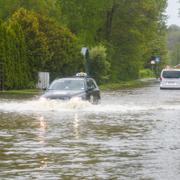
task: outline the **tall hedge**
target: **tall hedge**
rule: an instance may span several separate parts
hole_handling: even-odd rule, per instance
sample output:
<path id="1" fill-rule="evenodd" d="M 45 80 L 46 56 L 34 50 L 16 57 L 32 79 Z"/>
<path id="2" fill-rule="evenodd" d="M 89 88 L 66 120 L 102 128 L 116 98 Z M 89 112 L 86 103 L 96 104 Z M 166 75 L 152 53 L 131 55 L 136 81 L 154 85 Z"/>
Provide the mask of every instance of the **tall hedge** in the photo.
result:
<path id="1" fill-rule="evenodd" d="M 1 53 L 0 51 L 1 56 L 1 60 L 4 64 L 4 73 L 5 82 L 4 84 L 6 89 L 16 88 L 15 89 L 30 87 L 29 86 L 29 68 L 27 63 L 26 48 L 25 42 L 24 35 L 21 28 L 19 24 L 11 24 L 11 25 L 7 23 L 8 24 L 1 24 L 1 34 L 0 38 L 1 44 Z"/>
<path id="2" fill-rule="evenodd" d="M 77 39 L 75 35 L 71 33 L 68 29 L 58 24 L 54 21 L 46 17 L 40 15 L 34 12 L 21 8 L 13 14 L 5 23 L 1 23 L 1 27 L 0 40 L 1 40 L 0 49 L 1 49 L 0 54 L 1 58 L 5 64 L 5 87 L 9 89 L 15 89 L 24 88 L 35 87 L 37 81 L 37 77 L 38 71 L 49 71 L 53 78 L 63 75 L 71 75 L 83 68 L 83 61 L 80 55 L 80 47 Z"/>

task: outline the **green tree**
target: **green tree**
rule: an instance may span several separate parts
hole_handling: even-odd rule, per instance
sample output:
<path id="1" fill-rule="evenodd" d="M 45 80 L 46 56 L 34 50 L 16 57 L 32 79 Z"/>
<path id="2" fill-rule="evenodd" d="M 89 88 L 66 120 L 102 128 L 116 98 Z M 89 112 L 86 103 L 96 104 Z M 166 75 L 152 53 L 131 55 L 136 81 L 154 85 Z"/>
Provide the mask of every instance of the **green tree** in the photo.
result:
<path id="1" fill-rule="evenodd" d="M 157 46 L 156 50 L 160 49 L 159 50 L 164 53 L 164 57 L 166 53 L 166 49 L 165 45 L 166 41 L 164 32 L 166 28 L 164 24 L 164 18 L 163 13 L 165 9 L 166 5 L 166 1 L 151 1 L 150 4 L 148 0 L 142 1 L 140 0 L 136 1 L 132 1 L 129 0 L 125 1 L 113 1 L 111 10 L 112 14 L 112 21 L 109 32 L 110 32 L 109 37 L 115 49 L 112 64 L 112 79 L 134 79 L 138 78 L 140 68 L 149 60 L 152 54 L 154 47 L 153 43 L 159 36 L 164 38 L 158 38 L 161 42 L 155 45 Z M 161 59 L 165 62 L 165 57 Z"/>
<path id="2" fill-rule="evenodd" d="M 59 2 L 61 9 L 63 22 L 69 27 L 71 31 L 77 35 L 83 44 L 87 46 L 95 44 L 99 38 L 96 33 L 102 28 L 104 21 L 103 17 L 102 17 L 104 9 L 105 9 L 107 0 L 100 0 L 96 1 L 90 0 L 83 1 L 85 0 L 69 0 L 63 1 L 65 0 L 59 0 Z"/>
<path id="3" fill-rule="evenodd" d="M 47 18 L 43 18 L 39 16 L 40 27 L 40 31 L 46 34 L 48 46 L 49 47 L 48 49 L 51 55 L 51 57 L 48 61 L 45 66 L 45 69 L 52 72 L 54 77 L 57 76 L 63 76 L 72 75 L 78 71 L 83 68 L 83 59 L 80 54 L 80 49 L 81 47 L 76 36 L 72 33 L 69 30 L 69 29 L 58 25 L 56 22 Z"/>
<path id="4" fill-rule="evenodd" d="M 180 64 L 180 42 L 177 42 L 174 46 L 171 52 L 171 57 L 170 55 L 171 59 L 171 65 L 175 65 L 173 66 Z"/>
<path id="5" fill-rule="evenodd" d="M 168 29 L 168 37 L 167 42 L 169 54 L 169 62 L 167 62 L 171 65 L 176 65 L 180 63 L 179 61 L 179 57 L 180 57 L 178 54 L 179 49 L 180 37 L 180 27 L 175 25 L 171 25 Z"/>
<path id="6" fill-rule="evenodd" d="M 69 29 L 60 25 L 53 20 L 49 18 L 23 8 L 19 8 L 5 23 L 0 23 L 0 47 L 1 45 L 0 56 L 3 61 L 4 61 L 6 74 L 5 75 L 6 84 L 6 88 L 10 89 L 13 88 L 20 88 L 35 87 L 37 81 L 37 77 L 38 71 L 49 71 L 52 77 L 54 78 L 58 76 L 71 75 L 83 68 L 83 59 L 80 54 L 80 46 L 78 40 L 75 35 L 70 32 Z"/>
<path id="7" fill-rule="evenodd" d="M 102 45 L 98 45 L 100 46 L 96 46 L 90 49 L 90 75 L 96 79 L 98 83 L 102 83 L 108 80 L 108 75 L 110 68 L 110 63 L 108 62 L 107 57 L 106 48 Z"/>
<path id="8" fill-rule="evenodd" d="M 167 37 L 168 37 L 167 41 L 168 49 L 170 50 L 174 49 L 173 48 L 176 44 L 176 43 L 180 41 L 180 27 L 176 25 L 172 25 L 168 27 L 168 31 L 166 32 L 168 32 Z"/>
<path id="9" fill-rule="evenodd" d="M 84 45 L 94 45 L 103 42 L 108 48 L 108 55 L 111 59 L 111 75 L 112 79 L 117 80 L 133 79 L 138 78 L 139 70 L 149 63 L 149 59 L 154 53 L 154 45 L 159 51 L 156 53 L 162 56 L 162 61 L 166 61 L 165 34 L 164 30 L 166 29 L 165 24 L 165 18 L 163 14 L 166 7 L 166 0 L 150 0 L 139 0 L 135 1 L 129 0 L 124 1 L 114 0 L 105 0 L 93 1 L 89 0 L 85 1 L 81 0 L 59 0 L 62 11 L 62 18 L 67 25 L 80 39 Z M 158 44 L 153 44 L 158 37 Z"/>
<path id="10" fill-rule="evenodd" d="M 17 24 L 12 24 L 4 23 L 6 24 L 1 24 L 1 35 L 3 36 L 0 36 L 2 44 L 1 45 L 2 48 L 0 53 L 1 55 L 1 60 L 2 60 L 4 64 L 5 80 L 5 87 L 8 89 L 12 88 L 16 89 L 28 87 L 29 85 L 29 68 L 27 62 L 27 57 L 25 53 L 26 51 L 25 41 L 23 33 L 21 27 Z"/>
<path id="11" fill-rule="evenodd" d="M 43 32 L 39 31 L 39 20 L 36 14 L 35 13 L 22 8 L 21 8 L 13 14 L 9 21 L 10 24 L 16 24 L 18 23 L 21 27 L 22 30 L 24 34 L 26 45 L 27 48 L 26 55 L 28 59 L 28 65 L 31 70 L 31 80 L 35 82 L 33 83 L 37 82 L 37 72 L 43 70 L 43 67 L 48 59 L 50 58 L 50 54 L 48 48 L 47 38 L 45 34 Z"/>
<path id="12" fill-rule="evenodd" d="M 61 9 L 59 5 L 59 3 L 57 3 L 57 0 L 0 0 L 0 18 L 5 19 L 6 19 L 9 17 L 16 11 L 20 8 L 24 8 L 28 10 L 32 10 L 42 15 L 45 15 L 57 20 L 60 20 L 61 18 Z"/>
<path id="13" fill-rule="evenodd" d="M 166 29 L 164 12 L 167 4 L 167 0 L 139 0 L 135 1 L 129 0 L 124 1 L 114 0 L 100 0 L 96 1 L 88 0 L 41 0 L 37 1 L 33 0 L 7 0 L 5 4 L 3 0 L 0 0 L 0 17 L 5 19 L 13 14 L 11 18 L 11 23 L 19 24 L 24 35 L 27 50 L 26 54 L 29 66 L 32 70 L 30 74 L 31 80 L 35 79 L 37 71 L 42 70 L 49 70 L 55 73 L 53 76 L 59 75 L 67 75 L 72 74 L 79 69 L 83 69 L 83 61 L 79 54 L 81 46 L 94 47 L 101 43 L 107 48 L 106 53 L 111 65 L 110 70 L 111 81 L 134 79 L 138 78 L 140 69 L 149 66 L 151 56 L 159 56 L 161 59 L 161 67 L 167 62 L 166 35 Z M 32 11 L 23 9 L 17 10 L 22 6 Z M 47 17 L 43 17 L 46 13 Z"/>

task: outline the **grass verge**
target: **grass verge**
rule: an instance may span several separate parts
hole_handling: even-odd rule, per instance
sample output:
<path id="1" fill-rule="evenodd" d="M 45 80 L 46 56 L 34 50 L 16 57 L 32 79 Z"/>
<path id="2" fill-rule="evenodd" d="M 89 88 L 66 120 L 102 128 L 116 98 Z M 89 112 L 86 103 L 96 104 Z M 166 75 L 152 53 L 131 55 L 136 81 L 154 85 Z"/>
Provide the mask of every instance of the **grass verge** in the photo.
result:
<path id="1" fill-rule="evenodd" d="M 147 80 L 142 80 L 138 79 L 140 80 L 123 81 L 116 83 L 109 83 L 101 85 L 100 84 L 100 89 L 103 90 L 116 90 L 130 88 L 134 88 L 141 87 L 146 85 L 151 81 Z"/>
<path id="2" fill-rule="evenodd" d="M 6 90 L 0 91 L 0 94 L 15 94 L 30 95 L 35 95 L 41 93 L 41 90 L 35 89 L 25 89 L 21 90 Z"/>

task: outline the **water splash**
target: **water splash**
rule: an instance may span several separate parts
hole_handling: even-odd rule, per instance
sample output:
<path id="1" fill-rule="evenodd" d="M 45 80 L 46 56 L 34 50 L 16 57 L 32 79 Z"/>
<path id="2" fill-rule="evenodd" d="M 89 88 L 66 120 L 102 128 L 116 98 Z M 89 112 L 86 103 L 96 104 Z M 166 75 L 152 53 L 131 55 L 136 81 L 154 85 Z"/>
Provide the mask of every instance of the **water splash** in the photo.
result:
<path id="1" fill-rule="evenodd" d="M 49 100 L 41 99 L 43 100 L 15 101 L 1 101 L 0 104 L 0 112 L 9 112 L 26 113 L 53 112 L 61 113 L 64 112 L 69 112 L 80 111 L 88 113 L 127 113 L 132 112 L 132 113 L 141 111 L 150 112 L 154 110 L 180 110 L 180 105 L 177 104 L 173 105 L 162 104 L 156 105 L 149 104 L 139 105 L 127 103 L 122 105 L 122 104 L 111 104 L 104 103 L 97 105 L 93 105 L 91 104 L 87 101 L 83 101 L 77 98 L 75 98 L 68 101 L 53 100 Z"/>
<path id="2" fill-rule="evenodd" d="M 6 102 L 8 101 L 0 102 L 0 111 L 3 112 L 22 112 L 20 113 L 27 112 L 40 112 L 57 111 L 55 112 L 69 111 L 81 109 L 87 107 L 85 108 L 92 106 L 89 102 L 80 100 L 81 99 L 76 98 L 72 98 L 72 99 L 68 101 L 52 100 L 41 99 L 37 100 L 21 101 L 12 101 Z"/>

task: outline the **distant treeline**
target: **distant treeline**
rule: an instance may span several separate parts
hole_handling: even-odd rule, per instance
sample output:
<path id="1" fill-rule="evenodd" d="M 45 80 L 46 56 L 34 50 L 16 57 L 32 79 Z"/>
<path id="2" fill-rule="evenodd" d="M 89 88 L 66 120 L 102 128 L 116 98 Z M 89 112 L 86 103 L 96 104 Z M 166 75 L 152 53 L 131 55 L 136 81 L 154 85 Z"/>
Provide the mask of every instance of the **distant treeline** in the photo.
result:
<path id="1" fill-rule="evenodd" d="M 168 44 L 169 56 L 169 61 L 168 63 L 173 66 L 180 64 L 180 27 L 176 25 L 172 25 L 168 27 L 168 42 L 167 40 Z"/>
<path id="2" fill-rule="evenodd" d="M 139 71 L 145 68 L 149 68 L 151 57 L 156 56 L 161 57 L 161 67 L 167 60 L 166 37 L 166 28 L 164 12 L 167 4 L 166 0 L 137 0 L 135 1 L 129 0 L 38 0 L 0 0 L 0 62 L 4 62 L 5 82 L 6 89 L 34 88 L 37 81 L 37 71 L 47 71 L 51 73 L 51 77 L 66 76 L 71 75 L 78 71 L 84 71 L 84 61 L 83 57 L 80 53 L 82 47 L 89 47 L 90 59 L 91 75 L 97 79 L 101 84 L 108 81 L 115 82 L 122 80 L 127 80 L 139 78 Z"/>

